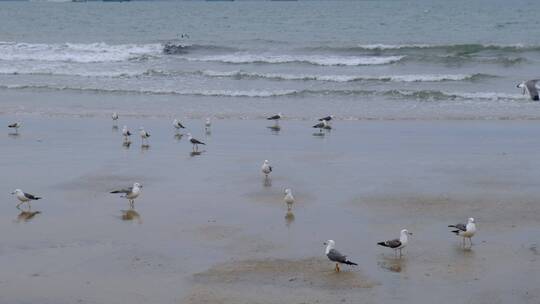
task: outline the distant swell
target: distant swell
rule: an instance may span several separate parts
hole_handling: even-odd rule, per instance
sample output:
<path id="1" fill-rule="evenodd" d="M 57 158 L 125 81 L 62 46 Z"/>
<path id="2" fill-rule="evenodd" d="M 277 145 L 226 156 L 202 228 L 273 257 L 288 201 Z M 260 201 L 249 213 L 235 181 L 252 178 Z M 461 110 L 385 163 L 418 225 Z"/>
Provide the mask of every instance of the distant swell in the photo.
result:
<path id="1" fill-rule="evenodd" d="M 24 90 L 29 89 L 62 90 L 85 91 L 99 93 L 115 93 L 138 94 L 153 94 L 206 96 L 225 97 L 242 97 L 263 98 L 291 96 L 384 96 L 394 99 L 403 99 L 425 101 L 471 100 L 527 100 L 526 96 L 519 94 L 510 94 L 490 92 L 458 93 L 438 91 L 439 90 L 421 90 L 417 91 L 399 90 L 385 90 L 381 91 L 375 90 L 310 90 L 256 90 L 165 90 L 143 89 L 138 90 L 134 89 L 110 89 L 86 87 L 77 87 L 46 85 L 0 85 L 0 88 L 7 89 L 20 89 Z"/>
<path id="2" fill-rule="evenodd" d="M 439 44 L 441 45 L 433 44 L 400 44 L 396 45 L 386 44 L 364 44 L 348 47 L 331 47 L 327 49 L 333 49 L 345 51 L 393 51 L 397 50 L 412 51 L 416 50 L 427 51 L 437 51 L 452 52 L 466 54 L 470 54 L 485 51 L 499 51 L 514 52 L 535 51 L 540 50 L 540 46 L 536 45 L 527 45 L 518 43 L 516 44 L 482 44 L 472 43 L 470 44 Z"/>
<path id="3" fill-rule="evenodd" d="M 276 55 L 270 54 L 264 55 L 244 53 L 234 53 L 236 54 L 216 55 L 193 57 L 182 57 L 185 59 L 191 61 L 218 62 L 236 64 L 261 63 L 273 64 L 292 63 L 305 63 L 324 66 L 349 66 L 372 65 L 380 65 L 394 63 L 399 61 L 405 57 L 403 56 L 344 56 L 322 55 Z"/>

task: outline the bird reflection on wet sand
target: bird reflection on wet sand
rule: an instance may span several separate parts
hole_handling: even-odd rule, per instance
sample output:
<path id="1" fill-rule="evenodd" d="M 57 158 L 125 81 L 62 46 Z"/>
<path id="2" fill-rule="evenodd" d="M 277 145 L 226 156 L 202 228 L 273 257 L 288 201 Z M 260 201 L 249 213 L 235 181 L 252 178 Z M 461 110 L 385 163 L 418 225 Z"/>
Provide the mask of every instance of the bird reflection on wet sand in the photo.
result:
<path id="1" fill-rule="evenodd" d="M 180 141 L 182 139 L 183 135 L 184 134 L 178 133 L 177 132 L 174 136 L 174 138 L 178 141 Z"/>
<path id="2" fill-rule="evenodd" d="M 405 270 L 406 262 L 406 258 L 399 258 L 391 256 L 383 256 L 383 257 L 382 261 L 379 261 L 378 264 L 380 267 L 386 270 L 399 273 Z"/>
<path id="3" fill-rule="evenodd" d="M 272 185 L 272 179 L 269 177 L 265 177 L 263 180 L 263 186 L 266 187 L 271 187 Z"/>
<path id="4" fill-rule="evenodd" d="M 121 218 L 124 221 L 134 221 L 140 224 L 142 223 L 142 220 L 140 214 L 133 208 L 128 209 L 130 210 L 121 210 L 122 213 Z"/>
<path id="5" fill-rule="evenodd" d="M 131 144 L 131 141 L 124 141 L 122 145 L 124 148 L 129 149 Z"/>
<path id="6" fill-rule="evenodd" d="M 284 218 L 285 218 L 286 226 L 288 227 L 294 222 L 295 218 L 295 216 L 291 210 L 288 210 Z"/>
<path id="7" fill-rule="evenodd" d="M 17 222 L 28 222 L 34 218 L 37 214 L 41 214 L 41 211 L 32 211 L 28 210 L 30 211 L 21 211 L 21 212 L 17 217 Z"/>
<path id="8" fill-rule="evenodd" d="M 193 157 L 202 155 L 202 154 L 207 151 L 203 150 L 201 151 L 194 151 L 190 152 L 190 156 Z"/>
<path id="9" fill-rule="evenodd" d="M 275 135 L 278 135 L 281 129 L 282 128 L 278 125 L 272 125 L 274 126 L 269 126 L 266 128 L 270 129 L 271 133 Z"/>

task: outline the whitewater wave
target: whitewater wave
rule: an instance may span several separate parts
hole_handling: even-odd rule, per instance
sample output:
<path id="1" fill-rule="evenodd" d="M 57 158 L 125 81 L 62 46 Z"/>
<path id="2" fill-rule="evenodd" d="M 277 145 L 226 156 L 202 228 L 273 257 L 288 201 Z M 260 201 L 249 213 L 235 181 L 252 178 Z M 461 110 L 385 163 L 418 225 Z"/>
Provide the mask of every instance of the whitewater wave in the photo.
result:
<path id="1" fill-rule="evenodd" d="M 201 71 L 201 74 L 210 77 L 217 77 L 246 78 L 255 79 L 259 78 L 263 79 L 282 80 L 324 81 L 327 82 L 344 82 L 367 81 L 400 82 L 430 82 L 453 81 L 478 80 L 478 79 L 496 77 L 491 75 L 479 73 L 471 74 L 426 74 L 375 76 L 363 75 L 317 75 L 295 74 L 261 73 L 238 71 L 223 71 L 225 72 L 208 70 L 206 71 Z"/>
<path id="2" fill-rule="evenodd" d="M 345 56 L 323 55 L 286 55 L 264 54 L 238 53 L 233 54 L 214 55 L 195 57 L 184 56 L 183 59 L 190 61 L 217 62 L 237 64 L 258 63 L 280 64 L 283 63 L 305 63 L 324 66 L 350 66 L 391 64 L 402 60 L 405 56 Z"/>
<path id="3" fill-rule="evenodd" d="M 416 91 L 400 90 L 350 90 L 328 89 L 315 90 L 311 89 L 299 90 L 210 90 L 173 90 L 151 89 L 125 89 L 105 88 L 47 85 L 38 85 L 31 84 L 27 85 L 0 85 L 2 89 L 32 89 L 85 91 L 99 93 L 153 94 L 158 95 L 185 95 L 202 96 L 225 97 L 241 97 L 264 98 L 291 96 L 383 96 L 394 99 L 403 99 L 423 101 L 441 101 L 464 100 L 507 100 L 511 101 L 528 100 L 528 97 L 520 94 L 512 94 L 492 92 L 447 92 L 435 90 L 420 90 Z"/>
<path id="4" fill-rule="evenodd" d="M 9 61 L 37 61 L 60 62 L 92 63 L 103 62 L 114 62 L 130 60 L 143 59 L 158 55 L 162 53 L 162 44 L 124 44 L 112 45 L 104 43 L 97 43 L 81 44 L 73 43 L 51 44 L 28 43 L 6 42 L 0 42 L 0 60 Z"/>

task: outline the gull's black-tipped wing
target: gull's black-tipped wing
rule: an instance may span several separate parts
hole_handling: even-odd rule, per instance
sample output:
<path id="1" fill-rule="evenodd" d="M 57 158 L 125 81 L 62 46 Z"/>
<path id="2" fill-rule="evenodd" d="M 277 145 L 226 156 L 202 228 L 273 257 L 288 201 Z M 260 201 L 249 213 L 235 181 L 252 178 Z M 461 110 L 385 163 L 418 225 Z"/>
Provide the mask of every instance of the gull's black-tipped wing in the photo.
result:
<path id="1" fill-rule="evenodd" d="M 206 144 L 196 139 L 193 138 L 190 140 L 192 144 L 197 144 L 204 145 Z"/>
<path id="2" fill-rule="evenodd" d="M 525 86 L 526 86 L 532 100 L 539 100 L 539 96 L 538 89 L 536 86 L 537 84 L 540 80 L 538 79 L 534 80 L 530 80 L 526 82 L 525 81 Z"/>
<path id="3" fill-rule="evenodd" d="M 128 187 L 130 188 L 126 188 L 112 191 L 109 193 L 117 194 L 115 193 L 120 193 L 127 194 L 132 192 L 133 187 Z"/>
<path id="4" fill-rule="evenodd" d="M 324 121 L 322 120 L 328 121 L 332 120 L 332 117 L 330 116 L 325 116 L 327 117 L 320 118 L 319 121 Z"/>
<path id="5" fill-rule="evenodd" d="M 462 223 L 458 223 L 460 224 L 452 225 L 447 226 L 449 227 L 456 228 L 461 231 L 466 231 L 466 225 Z"/>
<path id="6" fill-rule="evenodd" d="M 266 120 L 276 120 L 281 118 L 281 116 L 279 115 L 274 115 L 266 118 L 268 119 Z"/>
<path id="7" fill-rule="evenodd" d="M 328 258 L 332 261 L 341 263 L 345 263 L 347 260 L 347 256 L 342 254 L 338 251 L 334 249 L 331 249 L 327 255 Z"/>
<path id="8" fill-rule="evenodd" d="M 401 246 L 402 244 L 400 240 L 398 239 L 394 239 L 393 240 L 389 240 L 382 242 L 380 242 L 377 244 L 385 247 L 393 248 L 397 248 Z"/>
<path id="9" fill-rule="evenodd" d="M 24 193 L 24 196 L 29 199 L 32 200 L 38 200 L 42 198 L 40 197 L 38 197 L 34 195 L 28 193 Z"/>

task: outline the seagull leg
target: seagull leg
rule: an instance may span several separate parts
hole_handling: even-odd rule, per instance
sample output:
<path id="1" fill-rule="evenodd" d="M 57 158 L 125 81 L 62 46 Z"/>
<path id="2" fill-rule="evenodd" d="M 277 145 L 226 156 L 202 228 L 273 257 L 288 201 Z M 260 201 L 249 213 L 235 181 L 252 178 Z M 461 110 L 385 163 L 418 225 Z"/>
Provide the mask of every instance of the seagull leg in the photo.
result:
<path id="1" fill-rule="evenodd" d="M 402 258 L 402 250 L 400 247 L 399 252 L 399 257 Z"/>
<path id="2" fill-rule="evenodd" d="M 338 263 L 336 263 L 335 270 L 338 274 L 340 272 L 340 268 Z"/>
<path id="3" fill-rule="evenodd" d="M 23 204 L 23 202 L 19 202 L 16 206 L 17 209 L 21 210 L 20 207 L 21 204 Z"/>

